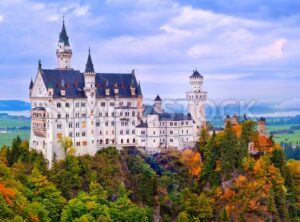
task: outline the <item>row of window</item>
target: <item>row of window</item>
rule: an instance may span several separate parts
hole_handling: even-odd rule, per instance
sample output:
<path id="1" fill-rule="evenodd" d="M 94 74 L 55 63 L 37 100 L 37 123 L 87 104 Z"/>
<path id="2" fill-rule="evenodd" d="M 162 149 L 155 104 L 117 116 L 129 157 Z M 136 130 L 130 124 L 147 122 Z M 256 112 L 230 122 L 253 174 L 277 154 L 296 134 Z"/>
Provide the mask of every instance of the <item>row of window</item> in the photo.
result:
<path id="1" fill-rule="evenodd" d="M 102 102 L 100 103 L 101 107 L 104 107 L 109 105 L 109 106 L 113 107 L 115 106 L 115 102 Z M 76 102 L 75 105 L 75 107 L 86 107 L 86 103 L 84 102 Z M 64 105 L 67 109 L 68 108 L 70 107 L 70 103 L 69 102 L 65 102 Z M 63 104 L 61 102 L 57 102 L 57 108 L 61 108 Z M 123 101 L 120 101 L 119 104 L 119 106 L 124 106 L 126 104 Z M 132 102 L 127 101 L 126 105 L 130 107 L 132 106 Z"/>
<path id="2" fill-rule="evenodd" d="M 86 136 L 86 132 L 76 132 L 75 135 L 76 137 L 80 137 L 80 136 L 84 137 Z M 130 130 L 125 130 L 127 131 L 121 130 L 120 131 L 120 135 L 130 135 Z M 69 137 L 73 137 L 73 132 L 69 132 Z M 131 130 L 132 135 L 135 135 L 135 130 Z M 114 135 L 115 133 L 115 132 L 113 129 L 111 132 L 111 135 Z M 109 135 L 109 131 L 105 131 L 105 135 Z M 101 131 L 99 131 L 99 135 L 103 135 L 103 132 Z M 61 134 L 62 133 L 59 133 L 57 138 L 60 138 Z"/>
<path id="3" fill-rule="evenodd" d="M 146 133 L 145 129 L 144 131 L 143 129 L 141 132 L 141 135 L 145 135 Z M 160 130 L 160 135 L 165 134 L 165 131 L 164 130 Z M 169 134 L 174 134 L 174 132 L 175 131 L 171 130 L 170 129 Z M 153 135 L 156 135 L 156 131 L 153 131 Z M 186 131 L 187 135 L 189 132 L 188 128 Z M 182 133 L 184 133 L 184 130 L 182 130 Z"/>
<path id="4" fill-rule="evenodd" d="M 75 118 L 86 118 L 86 113 L 81 113 L 81 116 L 79 112 L 76 112 L 75 114 Z M 123 114 L 125 117 L 129 117 L 130 116 L 130 112 L 120 112 L 120 116 L 123 117 Z M 99 117 L 106 116 L 104 117 L 109 117 L 108 112 L 106 112 L 105 111 L 104 116 L 102 112 L 99 112 Z M 62 117 L 61 113 L 58 113 L 57 116 L 58 119 L 62 118 Z M 68 118 L 70 118 L 70 114 L 68 113 L 66 113 L 65 117 Z M 38 115 L 33 115 L 33 117 L 43 117 L 39 115 Z M 115 112 L 112 112 L 111 115 L 113 117 L 115 116 Z M 132 116 L 135 116 L 135 111 L 132 111 Z M 45 117 L 45 113 L 43 116 L 44 117 Z"/>

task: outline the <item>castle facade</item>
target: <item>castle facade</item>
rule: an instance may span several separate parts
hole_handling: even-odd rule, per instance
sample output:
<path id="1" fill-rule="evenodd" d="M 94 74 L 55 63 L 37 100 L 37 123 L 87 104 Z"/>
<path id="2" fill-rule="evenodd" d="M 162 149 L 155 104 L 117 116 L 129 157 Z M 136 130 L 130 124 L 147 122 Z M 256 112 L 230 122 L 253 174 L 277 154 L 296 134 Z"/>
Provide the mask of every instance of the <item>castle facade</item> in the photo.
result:
<path id="1" fill-rule="evenodd" d="M 158 96 L 154 99 L 154 105 L 143 105 L 143 96 L 141 86 L 138 81 L 134 70 L 128 73 L 99 73 L 95 71 L 91 55 L 89 50 L 85 71 L 74 70 L 71 66 L 72 52 L 64 22 L 60 33 L 56 51 L 57 61 L 57 68 L 51 69 L 44 69 L 39 61 L 39 63 L 35 79 L 30 81 L 29 93 L 31 104 L 31 124 L 30 147 L 43 153 L 51 166 L 54 158 L 63 159 L 65 155 L 63 150 L 58 141 L 62 137 L 71 137 L 76 155 L 82 155 L 86 154 L 93 155 L 99 150 L 109 146 L 114 146 L 120 149 L 127 146 L 133 146 L 138 147 L 150 153 L 160 152 L 164 148 L 170 147 L 181 149 L 194 146 L 200 131 L 205 124 L 205 117 L 204 104 L 207 98 L 207 93 L 202 90 L 203 77 L 197 70 L 189 77 L 191 89 L 186 94 L 188 114 L 164 112 L 162 99 Z"/>

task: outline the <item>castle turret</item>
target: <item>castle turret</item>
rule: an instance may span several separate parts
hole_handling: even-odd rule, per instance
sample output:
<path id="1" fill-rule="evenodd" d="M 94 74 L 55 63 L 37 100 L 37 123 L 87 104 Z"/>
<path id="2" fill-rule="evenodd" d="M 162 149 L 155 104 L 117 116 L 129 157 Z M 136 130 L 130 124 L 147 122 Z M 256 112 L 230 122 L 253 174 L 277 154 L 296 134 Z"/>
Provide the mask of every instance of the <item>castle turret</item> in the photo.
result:
<path id="1" fill-rule="evenodd" d="M 267 134 L 266 129 L 266 119 L 262 117 L 257 121 L 257 128 L 259 135 L 264 136 L 268 135 Z"/>
<path id="2" fill-rule="evenodd" d="M 72 51 L 69 43 L 69 39 L 66 30 L 64 21 L 63 19 L 63 24 L 62 29 L 59 35 L 59 39 L 56 52 L 57 57 L 58 67 L 60 69 L 70 69 L 71 58 L 72 56 Z"/>
<path id="3" fill-rule="evenodd" d="M 158 94 L 154 100 L 154 110 L 159 113 L 161 113 L 163 111 L 162 108 L 162 100 Z"/>
<path id="4" fill-rule="evenodd" d="M 142 119 L 143 111 L 143 96 L 140 84 L 140 83 L 139 81 L 137 88 L 137 99 L 138 97 L 137 101 L 138 115 L 139 120 L 141 117 Z"/>
<path id="5" fill-rule="evenodd" d="M 191 90 L 186 93 L 186 98 L 188 102 L 188 111 L 191 115 L 193 119 L 195 122 L 195 136 L 198 136 L 199 132 L 200 132 L 201 128 L 205 127 L 205 121 L 206 123 L 205 116 L 205 102 L 207 99 L 207 93 L 202 90 L 203 81 L 203 77 L 196 69 L 190 77 L 189 76 Z"/>

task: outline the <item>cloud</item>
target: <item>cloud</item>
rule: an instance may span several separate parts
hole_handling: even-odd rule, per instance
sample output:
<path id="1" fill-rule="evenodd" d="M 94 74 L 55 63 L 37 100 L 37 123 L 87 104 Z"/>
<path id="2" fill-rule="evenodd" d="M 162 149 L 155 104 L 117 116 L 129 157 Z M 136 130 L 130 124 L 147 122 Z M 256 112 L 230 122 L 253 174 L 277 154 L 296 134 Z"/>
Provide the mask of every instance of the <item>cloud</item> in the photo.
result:
<path id="1" fill-rule="evenodd" d="M 285 110 L 300 110 L 300 98 L 293 98 L 293 99 L 282 102 L 277 106 L 277 108 Z"/>
<path id="2" fill-rule="evenodd" d="M 257 48 L 254 53 L 246 57 L 246 60 L 255 61 L 259 61 L 261 62 L 265 60 L 275 59 L 279 59 L 283 57 L 284 55 L 284 46 L 286 45 L 287 41 L 286 39 L 276 39 L 278 40 L 274 40 L 271 44 Z"/>
<path id="3" fill-rule="evenodd" d="M 2 15 L 0 15 L 0 22 L 3 22 L 4 20 L 4 16 Z"/>
<path id="4" fill-rule="evenodd" d="M 60 19 L 59 15 L 51 15 L 47 17 L 47 20 L 50 21 L 58 21 Z"/>
<path id="5" fill-rule="evenodd" d="M 87 5 L 83 5 L 85 6 L 76 6 L 74 10 L 74 14 L 77 16 L 83 16 L 87 14 L 89 9 L 89 6 Z"/>

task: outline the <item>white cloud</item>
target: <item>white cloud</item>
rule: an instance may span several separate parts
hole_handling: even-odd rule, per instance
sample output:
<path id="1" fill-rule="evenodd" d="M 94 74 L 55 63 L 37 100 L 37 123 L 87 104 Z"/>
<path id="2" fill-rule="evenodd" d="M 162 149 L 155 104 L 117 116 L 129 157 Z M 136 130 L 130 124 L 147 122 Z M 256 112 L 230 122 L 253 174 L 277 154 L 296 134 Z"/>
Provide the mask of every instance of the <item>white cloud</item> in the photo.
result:
<path id="1" fill-rule="evenodd" d="M 254 53 L 250 55 L 245 57 L 247 59 L 245 60 L 255 61 L 259 61 L 261 62 L 266 60 L 275 59 L 279 59 L 283 57 L 284 53 L 284 46 L 286 45 L 287 41 L 286 39 L 276 39 L 278 40 L 274 40 L 271 44 L 257 48 Z"/>
<path id="2" fill-rule="evenodd" d="M 79 5 L 78 4 L 74 10 L 74 14 L 77 16 L 83 16 L 87 14 L 89 10 L 89 6 L 87 5 L 81 6 Z"/>
<path id="3" fill-rule="evenodd" d="M 0 22 L 3 22 L 4 20 L 4 16 L 2 15 L 0 15 Z"/>
<path id="4" fill-rule="evenodd" d="M 51 15 L 47 17 L 47 20 L 50 21 L 58 21 L 60 19 L 59 15 Z"/>

